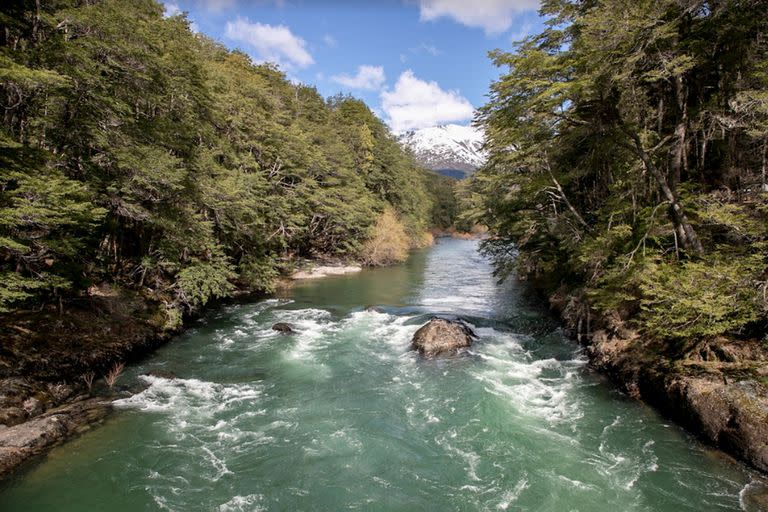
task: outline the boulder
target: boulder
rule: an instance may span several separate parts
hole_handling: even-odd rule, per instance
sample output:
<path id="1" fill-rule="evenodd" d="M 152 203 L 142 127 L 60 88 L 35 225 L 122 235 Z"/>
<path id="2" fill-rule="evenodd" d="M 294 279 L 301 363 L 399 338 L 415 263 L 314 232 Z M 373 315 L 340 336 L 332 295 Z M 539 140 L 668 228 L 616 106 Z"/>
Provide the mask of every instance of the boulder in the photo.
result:
<path id="1" fill-rule="evenodd" d="M 290 334 L 295 332 L 293 328 L 290 324 L 282 322 L 278 322 L 278 323 L 273 324 L 272 329 L 283 334 Z"/>
<path id="2" fill-rule="evenodd" d="M 439 318 L 433 318 L 426 324 L 417 330 L 412 339 L 412 348 L 418 351 L 425 356 L 430 357 L 441 354 L 452 353 L 456 353 L 459 349 L 469 347 L 476 336 L 472 330 L 463 322 L 450 320 Z"/>

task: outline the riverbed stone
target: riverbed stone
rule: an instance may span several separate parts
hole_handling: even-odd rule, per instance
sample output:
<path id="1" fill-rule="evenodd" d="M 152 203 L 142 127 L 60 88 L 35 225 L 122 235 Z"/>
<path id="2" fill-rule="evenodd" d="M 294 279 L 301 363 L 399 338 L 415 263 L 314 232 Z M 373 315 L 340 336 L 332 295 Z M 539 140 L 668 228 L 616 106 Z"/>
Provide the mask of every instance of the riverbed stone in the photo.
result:
<path id="1" fill-rule="evenodd" d="M 423 326 L 417 330 L 412 339 L 412 348 L 418 351 L 425 356 L 430 357 L 442 354 L 448 354 L 455 353 L 461 349 L 469 347 L 472 343 L 475 336 L 474 332 L 464 323 L 460 321 L 440 318 L 433 318 Z"/>
<path id="2" fill-rule="evenodd" d="M 282 322 L 277 322 L 279 323 L 275 323 L 272 327 L 272 330 L 274 330 L 283 334 L 290 334 L 295 332 L 292 325 Z"/>

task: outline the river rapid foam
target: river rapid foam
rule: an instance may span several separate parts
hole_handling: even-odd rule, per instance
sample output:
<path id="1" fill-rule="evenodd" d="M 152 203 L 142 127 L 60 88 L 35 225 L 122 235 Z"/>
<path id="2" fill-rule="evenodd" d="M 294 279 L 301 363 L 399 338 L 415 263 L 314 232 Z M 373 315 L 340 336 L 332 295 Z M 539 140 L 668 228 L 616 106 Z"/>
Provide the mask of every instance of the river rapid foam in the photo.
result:
<path id="1" fill-rule="evenodd" d="M 201 319 L 191 330 L 125 375 L 144 390 L 114 402 L 120 412 L 105 426 L 52 453 L 51 458 L 0 494 L 2 510 L 45 510 L 43 496 L 71 500 L 61 510 L 95 509 L 109 501 L 111 510 L 226 511 L 305 510 L 447 510 L 613 511 L 750 510 L 750 494 L 759 482 L 742 467 L 705 448 L 641 404 L 624 398 L 586 367 L 586 358 L 543 312 L 528 306 L 514 283 L 498 285 L 473 241 L 446 241 L 412 259 L 407 266 L 297 284 L 288 297 L 226 307 Z M 455 357 L 425 359 L 410 350 L 411 335 L 433 314 L 457 315 L 469 321 L 479 337 L 471 349 Z M 270 329 L 274 322 L 292 323 L 296 333 L 288 336 Z M 153 368 L 174 371 L 178 379 L 142 375 Z M 73 496 L 70 481 L 87 482 L 90 490 Z"/>

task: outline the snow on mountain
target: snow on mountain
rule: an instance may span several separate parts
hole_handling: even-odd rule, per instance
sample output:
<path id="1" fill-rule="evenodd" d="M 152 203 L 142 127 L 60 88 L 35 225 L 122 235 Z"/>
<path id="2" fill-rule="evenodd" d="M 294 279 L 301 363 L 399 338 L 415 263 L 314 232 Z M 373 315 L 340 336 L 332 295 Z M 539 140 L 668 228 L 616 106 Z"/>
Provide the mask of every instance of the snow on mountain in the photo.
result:
<path id="1" fill-rule="evenodd" d="M 481 148 L 483 143 L 483 133 L 474 127 L 449 124 L 398 133 L 398 140 L 413 152 L 418 163 L 423 166 L 449 176 L 462 178 L 470 174 L 485 163 L 487 156 Z"/>

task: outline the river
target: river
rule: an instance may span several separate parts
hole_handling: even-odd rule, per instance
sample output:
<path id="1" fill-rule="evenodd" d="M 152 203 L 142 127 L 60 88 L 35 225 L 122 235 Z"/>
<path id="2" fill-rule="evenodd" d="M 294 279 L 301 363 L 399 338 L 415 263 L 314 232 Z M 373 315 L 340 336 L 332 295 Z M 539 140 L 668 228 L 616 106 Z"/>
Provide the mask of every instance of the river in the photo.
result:
<path id="1" fill-rule="evenodd" d="M 20 473 L 0 489 L 0 511 L 258 511 L 341 510 L 694 511 L 741 510 L 740 497 L 753 479 L 743 466 L 706 447 L 644 405 L 621 395 L 604 379 L 590 371 L 577 344 L 565 338 L 555 322 L 525 298 L 515 282 L 498 285 L 474 241 L 442 240 L 433 248 L 415 253 L 405 265 L 298 283 L 278 298 L 223 307 L 194 322 L 191 328 L 138 365 L 129 368 L 120 383 L 145 382 L 146 390 L 117 402 L 117 411 L 105 424 L 52 451 L 45 459 Z M 475 326 L 480 341 L 464 356 L 426 360 L 408 350 L 414 331 L 434 313 L 461 315 Z M 282 336 L 269 328 L 277 321 L 291 322 L 299 334 Z M 149 370 L 173 371 L 179 378 L 140 377 Z"/>

